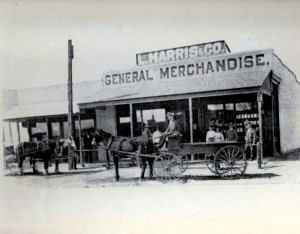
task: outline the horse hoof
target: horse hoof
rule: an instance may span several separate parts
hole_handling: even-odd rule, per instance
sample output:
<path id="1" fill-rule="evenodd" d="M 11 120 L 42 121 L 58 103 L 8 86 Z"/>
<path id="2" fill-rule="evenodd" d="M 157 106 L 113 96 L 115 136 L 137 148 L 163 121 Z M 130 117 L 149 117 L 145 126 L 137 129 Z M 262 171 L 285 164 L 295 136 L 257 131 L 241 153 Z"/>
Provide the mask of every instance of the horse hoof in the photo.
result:
<path id="1" fill-rule="evenodd" d="M 117 181 L 119 181 L 120 177 L 118 176 L 114 179 Z"/>

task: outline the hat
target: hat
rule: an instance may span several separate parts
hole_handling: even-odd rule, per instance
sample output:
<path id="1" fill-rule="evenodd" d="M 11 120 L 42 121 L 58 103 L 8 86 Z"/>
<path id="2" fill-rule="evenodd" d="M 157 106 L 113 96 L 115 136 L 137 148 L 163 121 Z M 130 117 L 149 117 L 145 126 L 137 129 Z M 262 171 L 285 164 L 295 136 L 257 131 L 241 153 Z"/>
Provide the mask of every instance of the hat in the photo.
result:
<path id="1" fill-rule="evenodd" d="M 169 111 L 166 115 L 166 116 L 170 116 L 174 117 L 174 113 L 170 112 Z"/>
<path id="2" fill-rule="evenodd" d="M 147 124 L 145 124 L 144 128 L 149 128 L 149 125 Z"/>
<path id="3" fill-rule="evenodd" d="M 233 126 L 233 122 L 232 124 L 230 121 L 229 126 Z"/>

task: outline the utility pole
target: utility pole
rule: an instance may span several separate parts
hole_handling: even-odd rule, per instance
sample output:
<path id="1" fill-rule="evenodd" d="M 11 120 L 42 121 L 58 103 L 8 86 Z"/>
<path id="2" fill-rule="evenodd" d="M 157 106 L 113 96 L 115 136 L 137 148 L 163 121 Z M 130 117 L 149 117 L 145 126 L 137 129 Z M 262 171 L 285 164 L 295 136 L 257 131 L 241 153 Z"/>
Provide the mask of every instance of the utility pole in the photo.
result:
<path id="1" fill-rule="evenodd" d="M 73 119 L 73 102 L 72 77 L 72 60 L 74 57 L 73 49 L 72 40 L 68 40 L 68 124 L 70 132 L 70 133 L 73 137 L 75 133 L 75 125 Z"/>

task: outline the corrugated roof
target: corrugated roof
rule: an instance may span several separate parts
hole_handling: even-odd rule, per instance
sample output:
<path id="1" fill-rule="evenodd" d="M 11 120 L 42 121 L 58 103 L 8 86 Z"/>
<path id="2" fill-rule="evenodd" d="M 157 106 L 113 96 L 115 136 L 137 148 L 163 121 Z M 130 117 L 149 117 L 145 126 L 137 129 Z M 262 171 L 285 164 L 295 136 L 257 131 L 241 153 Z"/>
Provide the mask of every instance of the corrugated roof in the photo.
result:
<path id="1" fill-rule="evenodd" d="M 51 102 L 49 103 L 27 104 L 21 105 L 17 105 L 15 106 L 5 113 L 3 118 L 4 120 L 9 119 L 29 118 L 30 117 L 51 116 L 59 115 L 68 114 L 68 102 Z M 79 109 L 76 101 L 74 101 L 73 104 L 73 113 L 78 113 Z"/>
<path id="2" fill-rule="evenodd" d="M 170 79 L 166 81 L 154 82 L 150 85 L 128 85 L 116 88 L 105 88 L 97 92 L 84 100 L 79 101 L 79 105 L 84 106 L 84 104 L 95 103 L 100 103 L 117 101 L 141 98 L 158 97 L 173 95 L 197 93 L 214 91 L 218 91 L 254 87 L 260 87 L 271 70 L 268 70 L 252 72 L 214 76 L 210 76 L 201 78 L 187 78 L 179 80 L 174 80 Z"/>

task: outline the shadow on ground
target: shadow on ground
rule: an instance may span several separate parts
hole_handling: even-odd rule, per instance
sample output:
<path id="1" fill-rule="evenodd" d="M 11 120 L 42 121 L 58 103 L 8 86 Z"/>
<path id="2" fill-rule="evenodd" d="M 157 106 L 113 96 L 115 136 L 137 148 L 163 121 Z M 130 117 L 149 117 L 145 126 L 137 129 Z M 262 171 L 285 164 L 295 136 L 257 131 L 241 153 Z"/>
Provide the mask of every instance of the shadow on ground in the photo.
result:
<path id="1" fill-rule="evenodd" d="M 106 170 L 99 170 L 87 171 L 82 168 L 81 169 L 75 170 L 73 170 L 69 172 L 51 173 L 47 174 L 49 175 L 44 175 L 44 174 L 40 172 L 38 173 L 28 172 L 24 172 L 23 175 L 22 175 L 11 173 L 10 173 L 3 176 L 20 177 L 31 177 L 42 176 L 46 178 L 54 178 L 70 176 L 82 174 L 87 175 L 89 175 L 105 171 Z"/>
<path id="2" fill-rule="evenodd" d="M 202 176 L 194 175 L 185 175 L 187 176 L 183 176 L 180 180 L 187 182 L 189 180 L 201 181 L 212 180 L 226 180 L 217 175 L 206 175 Z M 262 179 L 266 178 L 269 179 L 275 177 L 280 176 L 280 175 L 272 173 L 262 173 L 260 174 L 246 174 L 242 175 L 242 177 L 238 179 L 233 179 L 235 180 L 252 179 Z"/>

